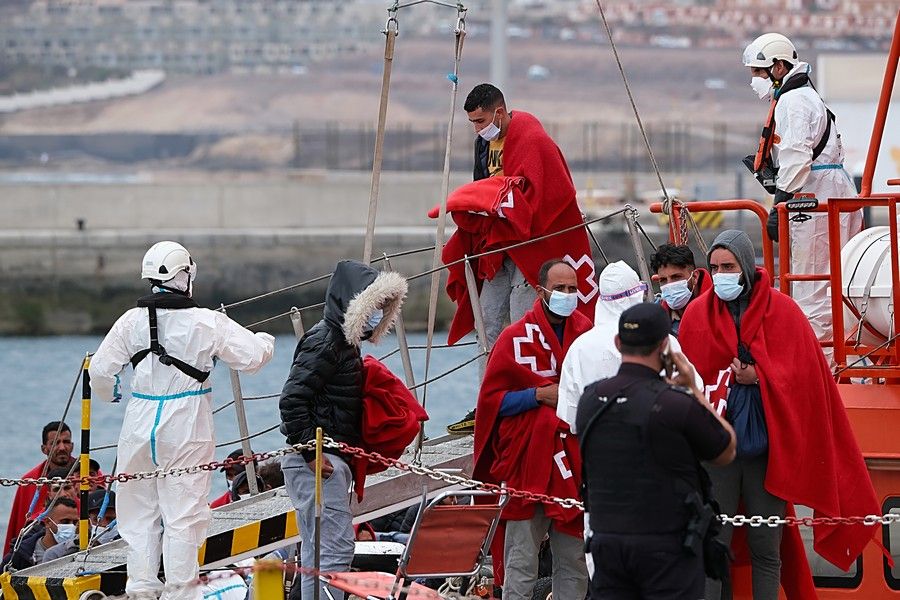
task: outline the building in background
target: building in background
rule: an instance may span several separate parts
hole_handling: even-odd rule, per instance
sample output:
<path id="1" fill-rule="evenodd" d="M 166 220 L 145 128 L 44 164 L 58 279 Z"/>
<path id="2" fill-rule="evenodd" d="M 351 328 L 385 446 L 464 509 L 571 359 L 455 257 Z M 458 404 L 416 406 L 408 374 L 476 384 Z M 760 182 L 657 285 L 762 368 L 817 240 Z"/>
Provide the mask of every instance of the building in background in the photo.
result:
<path id="1" fill-rule="evenodd" d="M 209 74 L 219 72 L 301 72 L 308 63 L 324 58 L 356 52 L 362 44 L 379 40 L 386 3 L 357 0 L 37 0 L 30 3 L 9 4 L 0 9 L 0 61 L 74 68 L 95 67 L 126 70 L 159 69 L 174 73 Z"/>

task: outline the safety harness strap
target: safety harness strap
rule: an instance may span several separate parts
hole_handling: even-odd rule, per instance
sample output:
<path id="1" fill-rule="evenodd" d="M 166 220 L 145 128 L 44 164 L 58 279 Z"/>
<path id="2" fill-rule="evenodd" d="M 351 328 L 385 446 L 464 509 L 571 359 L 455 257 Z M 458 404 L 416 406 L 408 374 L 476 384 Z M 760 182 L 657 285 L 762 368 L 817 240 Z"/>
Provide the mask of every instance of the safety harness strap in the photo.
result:
<path id="1" fill-rule="evenodd" d="M 766 122 L 762 130 L 759 144 L 754 163 L 754 170 L 759 171 L 763 164 L 770 159 L 772 146 L 774 141 L 775 123 L 774 117 L 776 104 L 784 94 L 808 85 L 818 93 L 808 75 L 802 73 L 792 77 L 774 92 Z M 826 128 L 820 140 L 813 149 L 812 160 L 816 160 L 822 153 L 827 145 L 830 136 L 832 124 L 835 120 L 835 114 L 826 106 L 827 117 Z"/>
<path id="2" fill-rule="evenodd" d="M 197 307 L 196 302 L 189 297 L 179 294 L 161 293 L 143 297 L 138 302 L 138 306 L 148 307 L 150 342 L 149 348 L 140 351 L 133 355 L 130 361 L 133 369 L 150 354 L 155 354 L 163 365 L 172 366 L 188 376 L 203 384 L 209 376 L 210 372 L 201 370 L 175 357 L 169 355 L 163 346 L 159 343 L 157 317 L 156 309 L 158 304 L 167 309 L 179 309 Z"/>

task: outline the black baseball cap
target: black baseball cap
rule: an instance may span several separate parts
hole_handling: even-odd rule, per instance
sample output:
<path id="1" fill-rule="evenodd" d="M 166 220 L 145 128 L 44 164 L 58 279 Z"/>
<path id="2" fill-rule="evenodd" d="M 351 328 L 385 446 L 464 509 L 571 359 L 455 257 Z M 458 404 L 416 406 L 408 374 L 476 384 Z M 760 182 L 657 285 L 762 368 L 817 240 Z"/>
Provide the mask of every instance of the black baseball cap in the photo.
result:
<path id="1" fill-rule="evenodd" d="M 621 343 L 631 346 L 651 346 L 660 342 L 668 336 L 671 330 L 671 322 L 670 318 L 664 309 L 656 303 L 640 303 L 625 310 L 620 317 L 618 327 L 618 333 Z"/>
<path id="2" fill-rule="evenodd" d="M 102 505 L 104 498 L 108 491 L 104 489 L 99 489 L 92 492 L 88 495 L 88 511 L 99 511 Z M 109 491 L 109 501 L 108 508 L 112 508 L 115 509 L 116 503 L 116 495 L 114 491 Z"/>
<path id="3" fill-rule="evenodd" d="M 236 460 L 240 460 L 243 456 L 243 449 L 236 449 L 230 453 L 227 457 L 227 459 Z M 246 464 L 234 464 L 229 466 L 240 471 L 246 469 Z M 227 467 L 223 465 L 218 471 L 224 472 Z M 254 459 L 254 465 L 258 462 Z"/>

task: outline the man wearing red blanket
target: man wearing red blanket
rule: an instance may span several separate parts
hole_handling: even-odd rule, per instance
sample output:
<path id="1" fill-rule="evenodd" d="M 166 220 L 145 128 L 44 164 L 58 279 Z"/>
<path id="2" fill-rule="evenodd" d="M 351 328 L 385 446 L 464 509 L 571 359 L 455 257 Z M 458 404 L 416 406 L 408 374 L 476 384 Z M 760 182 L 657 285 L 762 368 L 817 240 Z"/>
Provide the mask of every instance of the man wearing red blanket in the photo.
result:
<path id="1" fill-rule="evenodd" d="M 577 229 L 536 242 L 488 255 L 472 261 L 484 318 L 486 348 L 492 348 L 505 323 L 514 323 L 522 317 L 534 301 L 539 267 L 548 259 L 561 256 L 578 274 L 578 310 L 591 319 L 598 290 L 593 261 L 586 231 L 578 227 L 583 221 L 570 172 L 561 151 L 534 116 L 523 111 L 509 112 L 501 90 L 485 82 L 472 89 L 463 106 L 476 133 L 474 181 L 454 191 L 447 200 L 447 208 L 458 227 L 445 246 L 442 256 L 445 265 L 469 256 L 507 247 L 573 227 Z M 447 292 L 457 309 L 450 327 L 448 341 L 451 345 L 474 329 L 474 320 L 463 264 L 449 268 Z M 471 433 L 472 413 L 447 428 L 452 433 Z M 436 218 L 438 210 L 433 210 L 429 215 Z M 482 374 L 486 364 L 482 360 L 480 367 Z"/>
<path id="2" fill-rule="evenodd" d="M 715 288 L 689 304 L 683 318 L 679 338 L 684 351 L 706 383 L 705 396 L 734 425 L 738 439 L 738 458 L 729 466 L 708 468 L 722 512 L 733 515 L 743 503 L 743 514 L 768 516 L 789 513 L 794 503 L 813 508 L 817 516 L 840 517 L 879 513 L 879 505 L 827 361 L 805 316 L 793 300 L 773 289 L 767 271 L 756 267 L 752 243 L 744 232 L 729 230 L 717 236 L 707 257 Z M 816 598 L 798 529 L 746 528 L 752 568 L 753 596 L 755 600 L 777 599 L 781 585 L 789 600 Z M 813 528 L 815 552 L 842 570 L 848 570 L 878 530 L 860 525 L 833 526 L 818 525 Z M 756 456 L 742 456 L 742 431 L 735 417 L 738 399 L 728 391 L 739 389 L 735 384 L 759 390 L 769 448 Z M 718 586 L 707 586 L 707 599 L 719 599 Z M 723 537 L 730 541 L 733 528 L 723 527 Z"/>
<path id="3" fill-rule="evenodd" d="M 475 429 L 474 476 L 481 480 L 506 483 L 510 488 L 561 497 L 578 497 L 580 490 L 581 461 L 576 438 L 556 415 L 559 369 L 570 345 L 577 337 L 591 328 L 591 321 L 574 310 L 577 303 L 577 277 L 573 268 L 562 260 L 551 260 L 539 270 L 538 299 L 531 310 L 501 333 L 491 354 L 478 400 Z M 504 511 L 505 532 L 498 531 L 492 550 L 496 581 L 503 581 L 503 600 L 530 600 L 538 569 L 538 552 L 542 541 L 548 533 L 553 557 L 553 598 L 581 600 L 587 592 L 587 574 L 582 544 L 583 516 L 578 509 L 566 509 L 555 503 L 544 503 L 512 498 Z"/>
<path id="4" fill-rule="evenodd" d="M 467 97 L 464 108 L 476 132 L 474 182 L 467 187 L 472 192 L 482 189 L 489 178 L 502 177 L 521 179 L 521 184 L 492 211 L 488 211 L 488 220 L 498 217 L 513 225 L 503 235 L 486 229 L 474 242 L 482 251 L 511 245 L 579 224 L 583 219 L 577 205 L 574 185 L 562 152 L 533 115 L 520 111 L 508 112 L 503 93 L 493 85 L 484 83 L 475 87 Z M 593 313 L 593 300 L 597 293 L 594 268 L 586 232 L 581 230 L 479 259 L 475 273 L 481 287 L 480 298 L 485 315 L 487 346 L 491 347 L 502 329 L 505 319 L 515 323 L 533 304 L 538 270 L 545 261 L 554 257 L 564 257 L 578 273 L 580 309 L 589 319 Z M 471 312 L 460 305 L 453 325 L 469 325 L 463 335 L 472 329 Z M 485 191 L 492 200 L 496 193 Z"/>
<path id="5" fill-rule="evenodd" d="M 67 424 L 54 421 L 44 426 L 42 433 L 42 441 L 41 450 L 48 458 L 23 475 L 22 478 L 38 478 L 56 468 L 69 468 L 76 459 L 72 456 L 73 446 L 71 431 Z M 3 551 L 4 555 L 10 551 L 18 535 L 29 519 L 43 510 L 48 493 L 48 486 L 41 486 L 31 514 L 29 510 L 37 488 L 33 485 L 17 487 L 10 514 Z"/>

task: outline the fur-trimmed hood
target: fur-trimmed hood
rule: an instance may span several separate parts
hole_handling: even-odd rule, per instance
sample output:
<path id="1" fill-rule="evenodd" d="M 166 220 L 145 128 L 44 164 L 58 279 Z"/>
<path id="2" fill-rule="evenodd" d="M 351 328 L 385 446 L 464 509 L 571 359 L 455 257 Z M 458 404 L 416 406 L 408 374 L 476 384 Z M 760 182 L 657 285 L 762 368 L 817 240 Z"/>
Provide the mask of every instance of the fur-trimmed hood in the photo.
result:
<path id="1" fill-rule="evenodd" d="M 380 272 L 370 266 L 354 260 L 346 260 L 338 263 L 332 276 L 326 295 L 324 316 L 326 321 L 342 330 L 346 341 L 353 346 L 359 346 L 364 338 L 376 344 L 393 326 L 397 319 L 408 288 L 405 278 L 394 272 Z M 366 325 L 371 315 L 380 305 L 384 312 L 383 320 L 367 338 Z"/>

